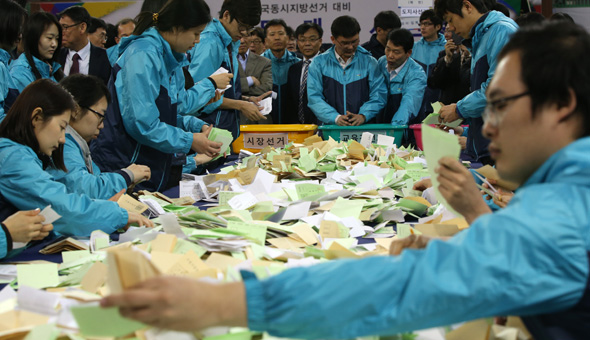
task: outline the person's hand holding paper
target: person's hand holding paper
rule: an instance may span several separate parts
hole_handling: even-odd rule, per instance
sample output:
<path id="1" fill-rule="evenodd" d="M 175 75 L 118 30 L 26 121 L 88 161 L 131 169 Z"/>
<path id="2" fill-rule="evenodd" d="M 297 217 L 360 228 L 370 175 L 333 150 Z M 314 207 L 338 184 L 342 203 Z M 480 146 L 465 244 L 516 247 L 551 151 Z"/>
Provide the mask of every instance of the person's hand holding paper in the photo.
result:
<path id="1" fill-rule="evenodd" d="M 193 140 L 192 144 L 191 149 L 198 153 L 205 154 L 211 157 L 217 156 L 221 151 L 222 143 L 216 142 L 208 139 L 209 134 L 211 130 L 209 129 L 202 133 L 193 133 Z"/>
<path id="2" fill-rule="evenodd" d="M 120 307 L 120 313 L 124 316 L 158 328 L 182 331 L 194 331 L 221 324 L 247 326 L 247 314 L 244 287 L 242 282 L 219 285 L 202 282 L 190 278 L 163 276 L 146 280 L 120 294 L 110 295 L 101 301 L 101 307 Z"/>

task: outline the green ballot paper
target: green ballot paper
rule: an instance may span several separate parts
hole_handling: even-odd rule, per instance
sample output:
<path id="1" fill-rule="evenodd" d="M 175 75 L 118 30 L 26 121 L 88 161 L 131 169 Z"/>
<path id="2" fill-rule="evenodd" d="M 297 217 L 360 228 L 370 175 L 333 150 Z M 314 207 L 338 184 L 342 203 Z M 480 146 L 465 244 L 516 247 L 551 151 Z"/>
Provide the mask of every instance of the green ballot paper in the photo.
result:
<path id="1" fill-rule="evenodd" d="M 121 337 L 134 332 L 147 326 L 136 321 L 122 317 L 117 307 L 109 308 L 102 308 L 96 304 L 91 306 L 80 306 L 72 307 L 71 311 L 79 327 L 81 335 L 89 337 Z"/>
<path id="2" fill-rule="evenodd" d="M 445 206 L 450 211 L 456 215 L 460 216 L 446 201 L 440 193 L 438 189 L 439 183 L 437 179 L 438 174 L 433 171 L 439 166 L 438 164 L 439 160 L 444 157 L 451 157 L 457 160 L 459 159 L 460 151 L 460 144 L 457 136 L 423 124 L 422 129 L 422 136 L 426 161 L 437 200 Z"/>
<path id="3" fill-rule="evenodd" d="M 213 127 L 210 131 L 209 134 L 208 139 L 215 142 L 219 142 L 222 143 L 220 154 L 219 156 L 214 159 L 216 159 L 222 156 L 224 152 L 228 151 L 229 147 L 231 144 L 233 140 L 233 136 L 232 136 L 231 132 L 230 132 L 226 130 Z"/>

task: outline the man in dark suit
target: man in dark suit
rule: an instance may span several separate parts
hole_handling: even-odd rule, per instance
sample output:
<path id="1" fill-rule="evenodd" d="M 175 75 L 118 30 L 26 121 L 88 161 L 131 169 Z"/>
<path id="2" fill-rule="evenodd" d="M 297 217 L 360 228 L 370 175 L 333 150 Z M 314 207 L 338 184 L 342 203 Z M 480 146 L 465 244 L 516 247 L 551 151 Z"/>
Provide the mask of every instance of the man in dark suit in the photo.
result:
<path id="1" fill-rule="evenodd" d="M 63 48 L 60 52 L 59 61 L 62 66 L 66 76 L 77 73 L 93 75 L 98 77 L 108 84 L 111 71 L 111 66 L 109 62 L 106 50 L 95 46 L 90 43 L 88 37 L 88 28 L 90 20 L 90 16 L 87 10 L 80 6 L 72 6 L 59 13 L 59 21 L 62 28 L 62 44 Z"/>
<path id="2" fill-rule="evenodd" d="M 252 97 L 258 97 L 272 90 L 273 85 L 272 74 L 272 68 L 271 61 L 267 58 L 256 54 L 249 51 L 250 41 L 253 36 L 242 36 L 238 52 L 237 58 L 239 62 L 239 74 L 242 91 L 242 98 L 248 100 Z M 240 113 L 240 118 L 241 124 L 272 124 L 271 116 L 267 116 L 267 121 L 257 122 L 248 120 L 243 113 Z"/>
<path id="3" fill-rule="evenodd" d="M 299 50 L 303 56 L 303 60 L 293 65 L 289 68 L 287 82 L 287 96 L 286 100 L 284 122 L 290 124 L 317 124 L 317 119 L 314 113 L 308 108 L 307 89 L 307 73 L 312 59 L 319 54 L 322 43 L 323 30 L 318 24 L 312 23 L 304 23 L 297 28 L 295 33 Z"/>

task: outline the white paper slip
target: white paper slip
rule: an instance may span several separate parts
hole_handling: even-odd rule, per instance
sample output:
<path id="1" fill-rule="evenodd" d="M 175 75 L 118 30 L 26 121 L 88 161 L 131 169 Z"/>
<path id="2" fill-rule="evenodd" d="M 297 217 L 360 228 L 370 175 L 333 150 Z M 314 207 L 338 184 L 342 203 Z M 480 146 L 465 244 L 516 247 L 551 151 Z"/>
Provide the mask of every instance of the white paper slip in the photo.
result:
<path id="1" fill-rule="evenodd" d="M 302 203 L 294 204 L 290 205 L 287 209 L 283 217 L 283 220 L 296 220 L 302 218 L 307 217 L 310 207 L 312 202 L 300 202 Z"/>
<path id="2" fill-rule="evenodd" d="M 196 201 L 198 201 L 202 198 L 198 196 L 198 195 L 195 189 L 196 184 L 198 183 L 195 181 L 180 181 L 179 184 L 179 197 L 189 197 L 195 200 Z"/>
<path id="3" fill-rule="evenodd" d="M 390 136 L 384 135 L 379 134 L 377 138 L 377 143 L 378 145 L 382 145 L 388 147 L 390 146 L 393 147 L 395 140 L 395 138 Z"/>
<path id="4" fill-rule="evenodd" d="M 221 67 L 215 71 L 212 75 L 212 76 L 216 75 L 229 73 L 230 72 L 226 69 L 222 67 Z"/>
<path id="5" fill-rule="evenodd" d="M 270 97 L 268 97 L 260 101 L 259 102 L 259 106 L 263 108 L 259 112 L 263 115 L 268 115 L 272 110 L 272 98 Z"/>
<path id="6" fill-rule="evenodd" d="M 373 139 L 373 134 L 369 132 L 363 132 L 360 144 L 364 146 L 365 148 L 369 148 Z"/>
<path id="7" fill-rule="evenodd" d="M 165 214 L 166 212 L 158 202 L 152 199 L 148 199 L 139 197 L 139 201 L 147 205 L 152 212 L 158 215 Z"/>
<path id="8" fill-rule="evenodd" d="M 276 100 L 278 97 L 278 96 L 277 92 L 273 91 L 271 97 L 271 98 Z"/>
<path id="9" fill-rule="evenodd" d="M 25 310 L 46 315 L 57 315 L 57 308 L 60 298 L 60 294 L 46 292 L 41 290 L 22 285 L 19 288 L 17 295 L 17 299 L 19 308 Z"/>
<path id="10" fill-rule="evenodd" d="M 165 233 L 174 235 L 182 239 L 186 239 L 187 237 L 185 233 L 183 232 L 181 227 L 177 219 L 176 215 L 172 214 L 173 213 L 169 213 L 160 216 L 160 221 L 162 226 Z"/>
<path id="11" fill-rule="evenodd" d="M 60 215 L 51 208 L 51 205 L 46 206 L 43 210 L 38 214 L 45 217 L 45 222 L 44 220 L 43 224 L 51 224 L 60 218 L 61 218 L 61 215 Z"/>
<path id="12" fill-rule="evenodd" d="M 245 193 L 235 196 L 228 201 L 228 203 L 232 209 L 239 210 L 244 210 L 249 208 L 258 203 L 257 199 L 252 193 L 248 192 L 243 192 Z"/>

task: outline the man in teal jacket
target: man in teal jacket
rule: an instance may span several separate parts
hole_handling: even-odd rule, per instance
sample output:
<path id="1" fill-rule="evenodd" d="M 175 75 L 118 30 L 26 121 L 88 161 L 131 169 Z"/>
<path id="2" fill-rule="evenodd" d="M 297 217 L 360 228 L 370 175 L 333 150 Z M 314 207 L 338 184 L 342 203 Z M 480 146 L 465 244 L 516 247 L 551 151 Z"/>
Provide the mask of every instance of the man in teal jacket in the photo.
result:
<path id="1" fill-rule="evenodd" d="M 308 82 L 308 106 L 323 124 L 336 124 L 342 126 L 358 126 L 374 118 L 385 106 L 387 98 L 387 90 L 384 78 L 375 60 L 368 51 L 359 46 L 359 40 L 360 26 L 357 20 L 349 16 L 341 16 L 333 21 L 331 28 L 333 47 L 319 56 L 315 57 L 309 67 Z"/>
<path id="2" fill-rule="evenodd" d="M 411 58 L 414 41 L 412 33 L 405 29 L 399 28 L 390 32 L 385 50 L 386 55 L 380 58 L 378 63 L 389 90 L 386 108 L 377 117 L 376 122 L 380 123 L 396 125 L 408 125 L 411 120 L 418 116 L 427 80 L 426 75 L 421 66 Z"/>
<path id="3" fill-rule="evenodd" d="M 249 273 L 244 273 L 244 282 L 215 284 L 180 278 L 162 277 L 145 282 L 121 295 L 111 296 L 103 301 L 103 306 L 120 305 L 123 315 L 161 327 L 186 330 L 193 330 L 218 325 L 239 325 L 280 337 L 314 339 L 348 339 L 366 335 L 389 334 L 450 324 L 495 315 L 521 315 L 535 339 L 586 339 L 590 325 L 587 316 L 590 310 L 589 266 L 590 244 L 590 214 L 587 206 L 590 199 L 590 88 L 587 81 L 590 71 L 586 56 L 590 54 L 590 36 L 582 27 L 563 22 L 528 28 L 518 31 L 500 55 L 497 71 L 487 91 L 488 107 L 484 131 L 491 140 L 490 149 L 501 177 L 523 184 L 507 207 L 493 214 L 477 208 L 482 196 L 475 189 L 476 200 L 463 194 L 462 182 L 473 177 L 457 160 L 443 158 L 438 169 L 441 194 L 471 222 L 471 226 L 447 241 L 432 240 L 422 249 L 406 249 L 398 256 L 333 261 L 305 268 L 294 268 L 264 280 L 259 280 Z"/>
<path id="4" fill-rule="evenodd" d="M 289 68 L 294 64 L 301 61 L 294 53 L 287 50 L 287 45 L 289 38 L 287 31 L 288 26 L 283 19 L 274 19 L 267 22 L 264 28 L 265 32 L 265 39 L 266 43 L 269 48 L 261 55 L 271 60 L 272 65 L 273 91 L 277 93 L 277 97 L 273 101 L 272 115 L 274 123 L 280 124 L 290 119 L 283 116 L 286 94 L 283 93 L 287 82 Z"/>
<path id="5" fill-rule="evenodd" d="M 469 119 L 469 128 L 466 152 L 473 159 L 486 164 L 491 162 L 487 146 L 490 142 L 482 136 L 481 131 L 483 124 L 482 116 L 486 103 L 485 96 L 486 90 L 495 71 L 497 60 L 497 56 L 503 46 L 508 42 L 509 38 L 518 28 L 515 22 L 501 13 L 496 11 L 487 12 L 486 6 L 482 0 L 439 0 L 435 9 L 438 16 L 443 18 L 448 23 L 447 28 L 465 39 L 462 43 L 469 48 L 472 54 L 470 83 L 472 92 L 457 103 L 444 106 L 440 111 L 441 119 L 446 122 L 451 122 L 460 118 Z"/>
<path id="6" fill-rule="evenodd" d="M 210 76 L 221 67 L 229 71 L 233 76 L 231 87 L 224 92 L 222 99 L 206 106 L 201 112 L 200 118 L 206 122 L 216 127 L 230 131 L 235 139 L 239 136 L 239 111 L 242 111 L 247 118 L 254 121 L 258 121 L 265 118 L 260 113 L 258 107 L 252 103 L 241 100 L 241 86 L 238 74 L 239 65 L 237 57 L 241 36 L 248 36 L 251 29 L 260 22 L 261 9 L 260 0 L 225 0 L 220 11 L 220 19 L 213 19 L 202 33 L 200 43 L 189 51 L 190 63 L 188 70 L 194 81 L 198 82 Z"/>
<path id="7" fill-rule="evenodd" d="M 422 37 L 419 41 L 415 43 L 413 49 L 411 57 L 422 66 L 426 74 L 427 78 L 431 75 L 437 61 L 438 57 L 440 51 L 444 50 L 446 42 L 444 35 L 440 33 L 442 26 L 442 19 L 435 15 L 434 10 L 430 9 L 423 12 L 420 16 L 420 30 Z M 440 100 L 440 90 L 426 86 L 425 90 L 420 113 L 417 118 L 416 123 L 420 123 L 424 119 L 426 115 L 433 112 L 431 104 Z"/>

